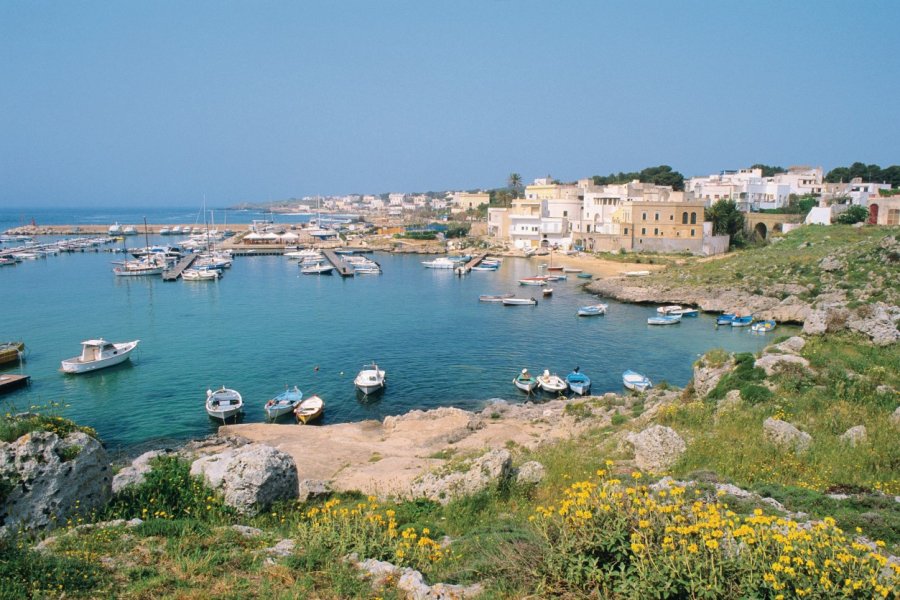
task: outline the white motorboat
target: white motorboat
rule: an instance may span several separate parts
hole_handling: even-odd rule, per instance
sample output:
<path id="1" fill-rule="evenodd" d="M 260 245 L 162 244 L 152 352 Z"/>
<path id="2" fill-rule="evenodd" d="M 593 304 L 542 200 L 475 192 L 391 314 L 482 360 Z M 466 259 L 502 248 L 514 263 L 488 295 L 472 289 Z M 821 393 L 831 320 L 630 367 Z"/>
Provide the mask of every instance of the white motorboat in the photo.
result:
<path id="1" fill-rule="evenodd" d="M 121 235 L 129 236 L 138 234 L 136 227 L 130 225 L 125 227 L 121 230 Z"/>
<path id="2" fill-rule="evenodd" d="M 207 389 L 206 407 L 206 411 L 211 418 L 225 420 L 235 416 L 243 410 L 243 400 L 241 394 L 235 390 L 223 387 L 215 391 Z"/>
<path id="3" fill-rule="evenodd" d="M 296 385 L 291 389 L 287 389 L 265 403 L 264 409 L 268 418 L 273 420 L 282 415 L 287 414 L 292 412 L 302 400 L 303 394 Z"/>
<path id="4" fill-rule="evenodd" d="M 514 297 L 512 293 L 505 293 L 507 294 L 491 295 L 479 295 L 479 302 L 485 302 L 500 303 L 505 299 Z"/>
<path id="5" fill-rule="evenodd" d="M 538 386 L 538 380 L 529 373 L 527 369 L 522 369 L 521 373 L 516 376 L 513 381 L 514 385 L 523 392 L 530 393 Z"/>
<path id="6" fill-rule="evenodd" d="M 385 371 L 378 368 L 377 364 L 373 360 L 372 364 L 367 366 L 362 370 L 358 374 L 354 381 L 354 385 L 362 392 L 367 395 L 384 388 L 385 384 Z"/>
<path id="7" fill-rule="evenodd" d="M 662 306 L 657 308 L 657 313 L 664 315 L 676 314 L 682 312 L 682 306 L 678 305 L 669 305 L 667 306 Z"/>
<path id="8" fill-rule="evenodd" d="M 623 373 L 623 383 L 626 388 L 636 391 L 642 392 L 652 387 L 650 379 L 636 372 L 628 370 Z"/>
<path id="9" fill-rule="evenodd" d="M 426 268 L 437 269 L 453 269 L 458 266 L 458 262 L 450 259 L 446 257 L 441 257 L 428 261 L 422 261 L 422 263 Z"/>
<path id="10" fill-rule="evenodd" d="M 518 280 L 519 285 L 536 286 L 542 286 L 547 285 L 547 278 L 543 276 L 537 276 L 533 277 L 528 277 Z"/>
<path id="11" fill-rule="evenodd" d="M 215 269 L 185 269 L 181 275 L 184 281 L 210 281 L 217 280 L 221 274 L 219 270 Z"/>
<path id="12" fill-rule="evenodd" d="M 112 236 L 117 236 L 122 235 L 122 226 L 116 223 L 108 228 L 108 234 Z"/>
<path id="13" fill-rule="evenodd" d="M 555 374 L 551 374 L 548 370 L 544 370 L 543 374 L 537 378 L 538 386 L 543 390 L 549 393 L 563 393 L 568 387 L 567 382 Z"/>
<path id="14" fill-rule="evenodd" d="M 682 318 L 682 314 L 674 314 L 672 315 L 653 317 L 648 318 L 647 321 L 648 325 L 655 325 L 659 326 L 666 325 L 672 325 L 680 323 Z"/>
<path id="15" fill-rule="evenodd" d="M 501 300 L 504 306 L 537 305 L 538 301 L 534 298 L 516 298 L 504 298 Z"/>
<path id="16" fill-rule="evenodd" d="M 299 405 L 294 409 L 294 413 L 297 419 L 299 424 L 305 424 L 322 416 L 324 409 L 324 402 L 318 395 L 313 395 L 301 401 Z"/>
<path id="17" fill-rule="evenodd" d="M 128 360 L 132 351 L 137 347 L 139 340 L 120 343 L 111 343 L 101 338 L 82 341 L 82 352 L 80 356 L 61 361 L 62 370 L 67 373 L 84 373 L 116 365 Z"/>
<path id="18" fill-rule="evenodd" d="M 301 274 L 314 275 L 331 275 L 334 267 L 320 262 L 313 265 L 305 266 L 301 266 L 300 270 Z"/>

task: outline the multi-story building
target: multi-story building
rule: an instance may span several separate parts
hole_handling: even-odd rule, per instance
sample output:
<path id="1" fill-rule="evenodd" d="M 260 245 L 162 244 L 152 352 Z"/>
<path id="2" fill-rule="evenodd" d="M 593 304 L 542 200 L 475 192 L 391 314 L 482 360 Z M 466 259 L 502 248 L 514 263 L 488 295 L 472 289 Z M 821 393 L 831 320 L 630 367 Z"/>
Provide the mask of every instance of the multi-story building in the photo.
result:
<path id="1" fill-rule="evenodd" d="M 458 192 L 454 194 L 451 207 L 451 213 L 463 212 L 476 209 L 481 206 L 489 204 L 490 200 L 490 195 L 486 192 L 471 193 L 465 192 Z"/>

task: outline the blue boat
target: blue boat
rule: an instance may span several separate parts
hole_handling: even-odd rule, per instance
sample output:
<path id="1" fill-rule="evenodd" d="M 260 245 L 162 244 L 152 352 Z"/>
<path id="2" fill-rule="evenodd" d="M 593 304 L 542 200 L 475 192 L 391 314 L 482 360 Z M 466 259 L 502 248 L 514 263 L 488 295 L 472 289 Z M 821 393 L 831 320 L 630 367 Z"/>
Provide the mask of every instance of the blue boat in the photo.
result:
<path id="1" fill-rule="evenodd" d="M 716 318 L 716 325 L 730 325 L 735 318 L 735 314 L 731 313 L 725 313 Z"/>
<path id="2" fill-rule="evenodd" d="M 753 316 L 751 315 L 749 316 L 736 316 L 732 319 L 731 324 L 732 327 L 743 327 L 751 325 L 753 321 Z"/>
<path id="3" fill-rule="evenodd" d="M 579 316 L 596 316 L 605 315 L 608 307 L 608 305 L 604 304 L 599 304 L 595 305 L 583 306 L 578 309 L 577 314 Z"/>
<path id="4" fill-rule="evenodd" d="M 652 387 L 652 384 L 649 378 L 631 370 L 626 370 L 623 374 L 623 383 L 626 388 L 636 391 L 641 392 Z"/>
<path id="5" fill-rule="evenodd" d="M 578 395 L 588 394 L 590 391 L 591 381 L 588 376 L 580 372 L 580 367 L 576 367 L 573 371 L 566 376 L 565 380 L 571 390 Z"/>
<path id="6" fill-rule="evenodd" d="M 648 325 L 671 325 L 676 324 L 681 322 L 682 316 L 680 315 L 668 315 L 664 316 L 659 316 L 648 318 L 647 321 Z"/>
<path id="7" fill-rule="evenodd" d="M 303 395 L 296 385 L 291 389 L 287 389 L 270 400 L 266 403 L 264 408 L 267 416 L 271 421 L 282 415 L 291 413 L 296 406 L 301 402 Z"/>
<path id="8" fill-rule="evenodd" d="M 675 310 L 668 313 L 670 315 L 679 315 L 683 317 L 698 317 L 699 312 L 697 309 L 685 308 L 680 308 L 682 309 Z"/>

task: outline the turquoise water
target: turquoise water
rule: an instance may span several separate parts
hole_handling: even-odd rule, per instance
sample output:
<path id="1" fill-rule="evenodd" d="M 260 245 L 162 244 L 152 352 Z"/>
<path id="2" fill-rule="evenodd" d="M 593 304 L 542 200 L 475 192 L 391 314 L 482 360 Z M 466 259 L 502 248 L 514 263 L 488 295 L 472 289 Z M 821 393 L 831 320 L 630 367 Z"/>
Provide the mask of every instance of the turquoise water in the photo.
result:
<path id="1" fill-rule="evenodd" d="M 516 279 L 536 273 L 540 259 L 506 259 L 498 272 L 457 277 L 450 272 L 422 268 L 426 256 L 375 254 L 385 274 L 353 278 L 300 276 L 297 264 L 280 257 L 237 258 L 220 282 L 163 282 L 158 278 L 114 278 L 110 263 L 121 254 L 63 254 L 0 269 L 0 339 L 24 339 L 27 345 L 27 362 L 5 372 L 24 372 L 34 378 L 31 387 L 2 396 L 7 410 L 63 402 L 65 415 L 94 427 L 112 447 L 128 447 L 154 440 L 181 439 L 212 433 L 216 426 L 204 413 L 205 389 L 223 385 L 241 390 L 246 402 L 245 422 L 264 421 L 263 403 L 289 385 L 297 384 L 306 395 L 317 393 L 326 400 L 325 424 L 370 419 L 415 409 L 450 405 L 474 410 L 492 398 L 525 401 L 510 381 L 523 366 L 536 373 L 546 368 L 563 375 L 577 365 L 593 379 L 593 392 L 621 391 L 621 372 L 631 368 L 657 381 L 686 385 L 696 356 L 714 347 L 755 352 L 767 338 L 731 328 L 714 329 L 712 317 L 702 316 L 668 328 L 645 325 L 655 308 L 611 302 L 606 317 L 576 318 L 577 307 L 597 300 L 579 289 L 584 280 L 553 282 L 554 296 L 535 307 L 507 307 L 477 302 L 478 295 L 508 292 L 539 297 L 539 288 L 517 286 Z M 115 341 L 142 340 L 131 363 L 86 375 L 62 375 L 60 360 L 79 354 L 81 340 L 96 337 Z M 387 371 L 388 388 L 382 395 L 363 401 L 357 396 L 352 381 L 359 368 L 374 359 Z"/>

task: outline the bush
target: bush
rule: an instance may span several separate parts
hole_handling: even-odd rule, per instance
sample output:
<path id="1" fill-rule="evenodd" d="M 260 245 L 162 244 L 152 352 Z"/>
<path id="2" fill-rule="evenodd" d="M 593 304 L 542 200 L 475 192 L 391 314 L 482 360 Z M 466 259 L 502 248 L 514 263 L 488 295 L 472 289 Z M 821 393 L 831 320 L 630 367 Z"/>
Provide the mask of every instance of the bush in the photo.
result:
<path id="1" fill-rule="evenodd" d="M 717 385 L 709 394 L 709 398 L 715 400 L 723 398 L 727 392 L 736 389 L 742 390 L 750 384 L 760 382 L 764 380 L 766 376 L 764 370 L 760 368 L 754 367 L 755 357 L 750 353 L 739 353 L 734 355 L 735 367 L 733 371 L 723 376 L 719 381 Z M 755 390 L 751 392 L 756 398 L 762 398 L 763 394 Z"/>
<path id="2" fill-rule="evenodd" d="M 22 548 L 13 540 L 0 541 L 0 599 L 40 598 L 77 595 L 88 595 L 104 582 L 104 573 L 100 566 L 74 552 L 62 557 L 47 555 Z"/>

